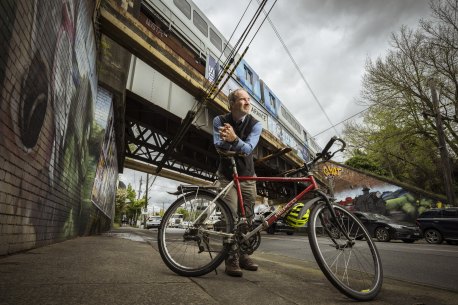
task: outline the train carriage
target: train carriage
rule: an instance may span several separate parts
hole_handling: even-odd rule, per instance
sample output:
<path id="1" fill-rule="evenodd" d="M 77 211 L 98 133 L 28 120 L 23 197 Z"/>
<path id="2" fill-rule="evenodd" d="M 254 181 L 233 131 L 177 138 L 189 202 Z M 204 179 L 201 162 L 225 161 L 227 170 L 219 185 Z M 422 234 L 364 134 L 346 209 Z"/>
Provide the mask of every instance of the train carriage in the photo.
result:
<path id="1" fill-rule="evenodd" d="M 221 66 L 229 55 L 231 48 L 224 37 L 196 5 L 191 0 L 144 0 L 142 4 L 142 11 L 156 22 L 160 24 L 165 32 L 173 35 L 169 35 L 168 39 L 172 40 L 173 36 L 181 40 L 186 51 L 183 58 L 195 66 L 197 62 L 205 67 L 198 69 L 206 78 L 213 82 L 221 71 Z M 305 160 L 309 160 L 319 149 L 318 145 L 307 133 L 303 126 L 299 123 L 275 94 L 262 80 L 250 65 L 243 58 L 236 68 L 233 76 L 221 90 L 227 95 L 232 90 L 243 86 L 252 97 L 253 110 L 252 114 L 263 124 L 263 128 L 267 129 L 284 143 L 294 149 L 298 156 Z M 187 95 L 176 88 L 172 89 L 182 95 Z M 149 100 L 161 100 L 157 97 L 149 96 Z M 166 106 L 171 112 L 175 111 L 171 105 Z M 192 97 L 184 98 L 191 103 Z M 150 24 L 150 29 L 157 30 Z M 212 118 L 203 119 L 208 122 Z M 142 23 L 149 23 L 145 19 Z M 236 54 L 235 63 L 239 54 Z M 173 93 L 169 91 L 169 97 Z M 208 126 L 208 131 L 212 132 Z"/>

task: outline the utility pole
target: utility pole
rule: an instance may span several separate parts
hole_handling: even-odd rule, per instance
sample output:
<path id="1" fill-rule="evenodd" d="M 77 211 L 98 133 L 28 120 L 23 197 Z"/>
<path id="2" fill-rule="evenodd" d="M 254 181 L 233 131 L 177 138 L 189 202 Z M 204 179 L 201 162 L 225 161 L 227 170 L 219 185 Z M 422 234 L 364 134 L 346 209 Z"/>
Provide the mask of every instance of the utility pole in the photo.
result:
<path id="1" fill-rule="evenodd" d="M 435 81 L 433 79 L 429 79 L 429 84 L 431 91 L 432 98 L 433 104 L 433 109 L 436 121 L 436 127 L 438 135 L 439 148 L 441 159 L 441 163 L 443 171 L 445 191 L 446 193 L 448 204 L 455 206 L 455 197 L 453 183 L 453 177 L 452 177 L 450 161 L 447 149 L 444 131 L 443 129 L 442 118 L 439 107 L 439 102 L 435 85 Z"/>
<path id="2" fill-rule="evenodd" d="M 144 228 L 146 228 L 146 223 L 148 207 L 148 198 L 149 180 L 149 175 L 147 172 L 146 182 L 145 199 L 144 211 L 145 213 L 143 221 Z"/>
<path id="3" fill-rule="evenodd" d="M 141 192 L 142 182 L 142 177 L 141 175 L 139 189 L 138 191 L 137 202 L 140 198 L 141 194 L 142 190 Z M 137 214 L 137 208 L 135 211 L 134 223 L 135 221 L 135 227 L 137 224 L 138 217 Z"/>
<path id="4" fill-rule="evenodd" d="M 141 196 L 142 190 L 141 191 L 142 183 L 142 177 L 141 175 L 140 182 L 138 193 L 137 200 L 139 200 Z"/>

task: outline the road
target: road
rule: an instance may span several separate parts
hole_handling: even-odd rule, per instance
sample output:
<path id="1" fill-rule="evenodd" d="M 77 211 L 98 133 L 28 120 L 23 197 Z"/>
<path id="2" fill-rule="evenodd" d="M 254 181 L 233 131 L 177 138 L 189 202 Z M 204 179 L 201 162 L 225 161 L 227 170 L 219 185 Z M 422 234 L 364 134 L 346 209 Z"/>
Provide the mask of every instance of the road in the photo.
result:
<path id="1" fill-rule="evenodd" d="M 376 245 L 379 250 L 382 260 L 384 275 L 386 277 L 434 286 L 448 289 L 458 291 L 456 280 L 458 272 L 458 246 L 445 244 L 439 245 L 432 245 L 428 244 L 424 241 L 419 241 L 412 244 L 407 244 L 393 241 L 386 243 L 376 242 Z M 309 245 L 307 236 L 301 235 L 288 236 L 282 233 L 278 233 L 274 235 L 263 234 L 261 245 L 257 251 L 265 253 L 280 255 L 312 262 L 315 261 Z"/>

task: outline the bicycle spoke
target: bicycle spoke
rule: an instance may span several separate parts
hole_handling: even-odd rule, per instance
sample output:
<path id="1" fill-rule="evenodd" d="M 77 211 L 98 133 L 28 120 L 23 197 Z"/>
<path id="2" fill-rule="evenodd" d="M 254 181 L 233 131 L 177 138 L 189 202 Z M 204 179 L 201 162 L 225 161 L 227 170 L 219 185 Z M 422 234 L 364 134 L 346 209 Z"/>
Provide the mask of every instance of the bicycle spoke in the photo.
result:
<path id="1" fill-rule="evenodd" d="M 226 237 L 219 232 L 230 233 L 233 227 L 232 216 L 224 202 L 220 201 L 212 202 L 214 197 L 208 194 L 189 194 L 178 199 L 167 211 L 163 218 L 158 234 L 159 250 L 164 261 L 170 269 L 179 274 L 189 276 L 197 276 L 205 274 L 212 271 L 223 261 L 227 254 L 228 250 L 228 246 L 225 242 Z M 174 222 L 172 216 L 172 215 L 179 213 L 184 216 L 181 222 Z M 208 212 L 212 214 L 204 214 Z"/>
<path id="2" fill-rule="evenodd" d="M 329 207 L 325 204 L 321 202 L 312 212 L 309 222 L 309 237 L 313 253 L 320 267 L 332 284 L 341 291 L 348 296 L 360 300 L 370 300 L 377 294 L 380 289 L 382 280 L 382 273 L 380 259 L 374 243 L 361 223 L 351 213 L 340 207 L 334 206 L 336 218 L 333 217 Z M 322 230 L 324 235 L 320 235 L 320 226 L 326 230 Z M 361 238 L 362 236 L 363 240 L 356 240 Z M 329 239 L 332 243 L 327 242 Z"/>

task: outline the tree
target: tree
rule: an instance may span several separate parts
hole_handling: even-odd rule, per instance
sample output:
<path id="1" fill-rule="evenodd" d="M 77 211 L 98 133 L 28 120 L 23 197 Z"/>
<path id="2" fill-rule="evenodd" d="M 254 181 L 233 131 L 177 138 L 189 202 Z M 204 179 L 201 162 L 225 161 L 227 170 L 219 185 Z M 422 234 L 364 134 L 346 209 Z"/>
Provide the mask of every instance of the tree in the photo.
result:
<path id="1" fill-rule="evenodd" d="M 136 198 L 137 194 L 130 183 L 126 189 L 119 188 L 116 195 L 115 218 L 115 222 L 120 222 L 122 215 L 126 215 L 128 219 L 135 223 L 141 214 L 141 209 L 144 207 L 146 198 L 142 198 L 138 200 Z"/>
<path id="2" fill-rule="evenodd" d="M 344 131 L 350 144 L 364 151 L 367 157 L 385 170 L 387 175 L 409 183 L 417 185 L 427 190 L 443 192 L 443 187 L 439 157 L 439 146 L 433 104 L 428 82 L 433 77 L 439 85 L 440 111 L 444 119 L 444 130 L 447 146 L 455 168 L 457 164 L 456 160 L 458 153 L 458 128 L 457 124 L 458 94 L 458 43 L 457 0 L 431 1 L 432 20 L 421 20 L 419 29 L 413 30 L 403 26 L 397 34 L 392 35 L 392 47 L 384 58 L 378 58 L 375 62 L 368 60 L 366 66 L 366 73 L 364 77 L 361 102 L 369 107 L 361 123 L 347 123 Z"/>
<path id="3" fill-rule="evenodd" d="M 385 175 L 387 174 L 385 170 L 381 168 L 376 159 L 372 158 L 367 154 L 358 149 L 356 150 L 355 150 L 352 157 L 345 161 L 345 164 L 355 168 L 367 171 L 381 175 Z"/>
<path id="4" fill-rule="evenodd" d="M 115 217 L 114 222 L 119 223 L 120 223 L 123 215 L 126 215 L 127 207 L 126 201 L 127 197 L 127 190 L 122 188 L 118 188 L 117 190 L 115 202 Z"/>

